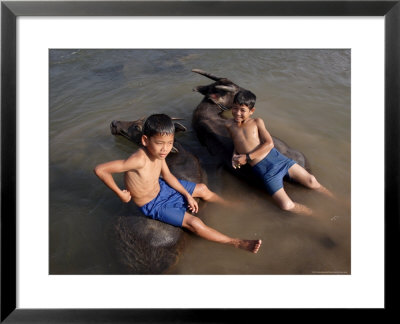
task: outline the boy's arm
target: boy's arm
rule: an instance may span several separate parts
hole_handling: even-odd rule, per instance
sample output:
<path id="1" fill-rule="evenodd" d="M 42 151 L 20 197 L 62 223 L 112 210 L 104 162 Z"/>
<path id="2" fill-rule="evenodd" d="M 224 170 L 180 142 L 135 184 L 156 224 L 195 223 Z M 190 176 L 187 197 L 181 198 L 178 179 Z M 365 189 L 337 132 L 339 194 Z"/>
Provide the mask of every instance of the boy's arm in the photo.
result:
<path id="1" fill-rule="evenodd" d="M 129 202 L 131 198 L 130 193 L 126 190 L 121 190 L 116 183 L 112 175 L 114 173 L 120 173 L 139 168 L 141 165 L 140 160 L 134 154 L 126 160 L 117 160 L 97 165 L 94 170 L 95 174 L 104 182 L 106 186 L 110 188 L 123 202 Z"/>
<path id="2" fill-rule="evenodd" d="M 182 185 L 175 176 L 171 173 L 165 160 L 164 159 L 162 165 L 161 170 L 161 174 L 166 183 L 185 197 L 188 203 L 189 207 L 194 213 L 198 213 L 198 204 Z"/>
<path id="3" fill-rule="evenodd" d="M 251 160 L 264 156 L 270 152 L 274 146 L 273 140 L 272 137 L 266 128 L 264 122 L 261 118 L 256 118 L 255 120 L 258 130 L 260 142 L 261 143 L 257 149 L 249 155 Z"/>

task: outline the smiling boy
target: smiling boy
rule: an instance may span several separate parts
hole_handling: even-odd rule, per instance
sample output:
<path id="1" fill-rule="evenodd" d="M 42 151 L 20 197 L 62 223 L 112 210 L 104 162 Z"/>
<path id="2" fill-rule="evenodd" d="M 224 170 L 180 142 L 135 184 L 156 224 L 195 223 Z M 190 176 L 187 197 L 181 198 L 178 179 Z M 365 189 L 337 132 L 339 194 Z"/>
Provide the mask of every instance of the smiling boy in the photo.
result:
<path id="1" fill-rule="evenodd" d="M 226 125 L 234 144 L 234 152 L 232 158 L 232 165 L 235 169 L 247 163 L 251 166 L 256 175 L 262 179 L 265 187 L 277 205 L 284 210 L 307 215 L 311 215 L 312 211 L 307 207 L 303 205 L 292 201 L 284 189 L 283 184 L 283 178 L 287 176 L 305 186 L 323 193 L 329 196 L 333 196 L 330 192 L 318 182 L 314 176 L 310 174 L 302 167 L 292 160 L 288 158 L 275 149 L 272 137 L 267 130 L 262 119 L 251 117 L 255 111 L 256 96 L 250 91 L 246 90 L 242 90 L 237 93 L 234 99 L 232 110 L 233 119 L 229 120 Z"/>
<path id="2" fill-rule="evenodd" d="M 198 204 L 194 198 L 198 197 L 206 201 L 229 205 L 229 203 L 213 192 L 204 184 L 198 184 L 183 180 L 179 180 L 171 173 L 165 160 L 173 147 L 175 128 L 170 117 L 161 113 L 149 116 L 143 126 L 142 145 L 144 146 L 125 160 L 117 160 L 98 165 L 95 169 L 95 173 L 125 204 L 132 200 L 140 209 L 145 216 L 167 223 L 174 226 L 183 227 L 208 240 L 220 243 L 228 244 L 257 254 L 262 240 L 247 240 L 231 238 L 207 226 L 197 217 L 187 212 L 187 208 L 194 213 L 198 213 Z M 112 173 L 124 173 L 126 189 L 121 190 L 115 182 Z"/>

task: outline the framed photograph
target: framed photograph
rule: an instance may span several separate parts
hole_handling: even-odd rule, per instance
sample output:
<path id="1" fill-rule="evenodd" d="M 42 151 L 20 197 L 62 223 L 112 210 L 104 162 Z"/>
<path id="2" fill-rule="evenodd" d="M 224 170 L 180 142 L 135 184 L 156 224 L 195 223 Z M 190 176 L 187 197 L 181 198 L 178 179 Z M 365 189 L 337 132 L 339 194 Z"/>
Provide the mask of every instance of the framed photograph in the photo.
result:
<path id="1" fill-rule="evenodd" d="M 159 1 L 94 2 L 66 1 L 30 2 L 4 1 L 1 6 L 2 40 L 2 76 L 1 137 L 2 141 L 1 254 L 1 320 L 7 322 L 49 321 L 54 322 L 235 322 L 239 315 L 247 317 L 264 316 L 273 309 L 359 309 L 394 310 L 393 292 L 398 282 L 392 264 L 398 245 L 399 59 L 399 1 L 254 1 Z M 208 186 L 233 201 L 247 201 L 247 213 L 254 221 L 244 220 L 240 209 L 232 211 L 210 205 L 201 217 L 210 226 L 232 233 L 264 238 L 259 254 L 248 254 L 198 239 L 190 239 L 185 253 L 169 249 L 146 251 L 126 235 L 125 226 L 141 231 L 141 222 L 124 216 L 138 211 L 123 204 L 97 180 L 92 171 L 96 164 L 128 155 L 137 147 L 125 138 L 111 135 L 119 120 L 139 119 L 158 112 L 166 112 L 188 131 L 174 137 L 198 157 L 208 176 Z M 313 174 L 339 197 L 335 202 L 310 197 L 309 193 L 288 185 L 288 194 L 317 210 L 318 220 L 292 217 L 277 221 L 283 213 L 226 171 L 216 171 L 218 162 L 211 148 L 200 145 L 191 124 L 193 111 L 203 98 L 202 86 L 224 77 L 257 94 L 255 116 L 263 119 L 271 133 L 305 154 L 310 161 Z M 149 252 L 155 255 L 157 262 L 140 259 Z"/>

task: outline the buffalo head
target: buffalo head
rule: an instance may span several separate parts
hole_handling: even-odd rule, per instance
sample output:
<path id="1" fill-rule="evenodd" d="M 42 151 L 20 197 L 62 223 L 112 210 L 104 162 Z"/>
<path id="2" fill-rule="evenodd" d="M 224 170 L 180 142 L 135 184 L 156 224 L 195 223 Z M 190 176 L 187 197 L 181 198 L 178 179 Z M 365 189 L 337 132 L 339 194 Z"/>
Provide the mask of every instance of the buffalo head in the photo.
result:
<path id="1" fill-rule="evenodd" d="M 120 135 L 135 143 L 136 145 L 141 146 L 142 131 L 144 123 L 145 123 L 146 117 L 143 117 L 135 121 L 121 121 L 113 120 L 110 125 L 110 130 L 113 135 Z M 186 127 L 179 123 L 175 121 L 175 132 L 186 131 Z M 174 147 L 171 152 L 176 153 L 178 148 Z M 172 118 L 173 120 L 177 120 L 177 118 Z"/>
<path id="2" fill-rule="evenodd" d="M 217 77 L 211 74 L 201 70 L 197 69 L 193 69 L 192 71 L 207 77 L 215 81 L 215 82 L 209 85 L 203 86 L 197 86 L 192 90 L 200 93 L 204 96 L 204 100 L 210 101 L 218 106 L 221 111 L 230 109 L 232 108 L 233 100 L 235 96 L 238 91 L 243 89 L 228 79 L 221 77 Z"/>

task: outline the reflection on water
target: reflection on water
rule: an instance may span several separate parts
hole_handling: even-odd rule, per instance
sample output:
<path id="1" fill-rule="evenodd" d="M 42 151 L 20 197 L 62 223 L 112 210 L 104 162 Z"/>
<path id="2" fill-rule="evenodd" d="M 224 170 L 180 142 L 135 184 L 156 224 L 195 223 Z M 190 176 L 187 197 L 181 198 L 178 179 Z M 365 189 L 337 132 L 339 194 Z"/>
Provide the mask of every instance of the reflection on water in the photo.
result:
<path id="1" fill-rule="evenodd" d="M 350 50 L 80 50 L 50 50 L 50 272 L 62 274 L 112 274 L 129 273 L 115 253 L 113 229 L 117 216 L 139 213 L 134 206 L 124 204 L 94 176 L 92 169 L 98 163 L 127 157 L 137 148 L 125 139 L 111 136 L 108 124 L 113 120 L 133 120 L 159 111 L 182 119 L 188 129 L 186 133 L 177 135 L 180 141 L 197 152 L 207 173 L 210 188 L 225 197 L 243 201 L 245 205 L 242 209 L 229 210 L 210 204 L 204 207 L 199 215 L 207 224 L 231 236 L 247 238 L 262 238 L 263 244 L 257 255 L 219 245 L 188 234 L 185 247 L 178 262 L 167 272 L 174 274 L 279 274 L 350 273 Z M 219 76 L 225 76 L 257 94 L 256 116 L 263 118 L 269 131 L 306 155 L 310 162 L 313 174 L 339 198 L 334 202 L 314 192 L 295 185 L 287 184 L 287 192 L 294 200 L 307 205 L 317 212 L 315 218 L 295 216 L 279 210 L 265 193 L 251 187 L 224 170 L 216 170 L 212 158 L 198 142 L 191 128 L 191 114 L 201 99 L 200 95 L 191 91 L 194 86 L 208 84 L 210 80 L 191 72 L 191 68 L 200 68 Z M 117 182 L 122 186 L 122 176 L 117 175 Z"/>

